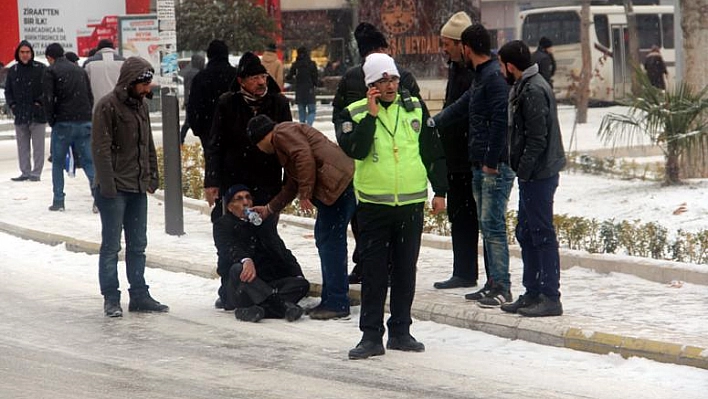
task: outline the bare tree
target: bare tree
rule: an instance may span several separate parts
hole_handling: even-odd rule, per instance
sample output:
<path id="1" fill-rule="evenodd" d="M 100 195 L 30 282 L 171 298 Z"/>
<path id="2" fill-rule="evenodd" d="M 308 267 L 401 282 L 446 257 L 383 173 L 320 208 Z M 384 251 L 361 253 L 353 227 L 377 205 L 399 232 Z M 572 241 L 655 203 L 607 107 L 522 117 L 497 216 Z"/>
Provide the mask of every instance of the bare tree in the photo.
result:
<path id="1" fill-rule="evenodd" d="M 590 88 L 590 82 L 592 70 L 591 59 L 591 53 L 589 36 L 590 18 L 590 0 L 583 0 L 580 16 L 581 20 L 580 36 L 581 46 L 582 69 L 580 73 L 580 80 L 576 95 L 576 123 L 582 124 L 587 122 L 587 117 Z"/>

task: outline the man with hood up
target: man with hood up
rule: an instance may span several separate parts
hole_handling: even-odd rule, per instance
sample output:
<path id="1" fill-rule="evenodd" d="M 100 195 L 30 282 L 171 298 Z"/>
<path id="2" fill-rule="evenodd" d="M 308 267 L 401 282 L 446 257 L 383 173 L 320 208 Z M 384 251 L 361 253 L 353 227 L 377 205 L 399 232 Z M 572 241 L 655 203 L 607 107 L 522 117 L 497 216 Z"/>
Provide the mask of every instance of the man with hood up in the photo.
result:
<path id="1" fill-rule="evenodd" d="M 39 181 L 41 176 L 44 163 L 46 118 L 44 113 L 43 101 L 42 81 L 46 66 L 34 60 L 34 50 L 28 41 L 22 40 L 15 51 L 16 64 L 9 68 L 5 85 L 5 98 L 14 116 L 14 120 L 19 164 L 21 175 L 10 180 L 16 181 Z"/>
<path id="2" fill-rule="evenodd" d="M 209 45 L 207 51 L 207 57 L 209 61 L 205 69 L 201 71 L 194 76 L 187 101 L 187 117 L 194 135 L 200 138 L 202 146 L 206 154 L 206 145 L 208 145 L 214 112 L 219 96 L 228 91 L 236 75 L 237 70 L 228 62 L 229 48 L 223 40 L 213 40 Z"/>
<path id="3" fill-rule="evenodd" d="M 220 97 L 214 113 L 209 143 L 205 146 L 205 172 L 204 185 L 206 198 L 210 206 L 214 206 L 211 216 L 214 223 L 223 213 L 221 197 L 235 184 L 242 184 L 249 187 L 253 198 L 253 204 L 258 206 L 266 205 L 283 187 L 282 168 L 276 155 L 263 153 L 251 142 L 247 134 L 247 126 L 250 119 L 257 115 L 264 114 L 276 122 L 293 121 L 288 100 L 280 93 L 277 85 L 255 54 L 247 52 L 240 59 L 236 77 L 230 91 Z M 228 273 L 232 263 L 219 256 L 217 272 L 222 277 L 222 285 L 219 291 L 220 300 L 214 305 L 219 308 L 223 307 L 223 290 L 228 280 Z"/>
<path id="4" fill-rule="evenodd" d="M 122 317 L 117 269 L 118 255 L 121 248 L 121 230 L 125 232 L 125 258 L 130 296 L 129 311 L 144 312 L 167 312 L 169 307 L 151 298 L 144 278 L 147 218 L 147 193 L 154 193 L 159 184 L 156 152 L 152 135 L 147 104 L 143 99 L 151 97 L 151 84 L 154 72 L 150 63 L 139 57 L 130 57 L 122 65 L 118 81 L 112 93 L 103 97 L 98 103 L 93 117 L 92 148 L 96 171 L 94 183 L 96 203 L 100 212 L 102 228 L 102 240 L 99 258 L 99 282 L 104 301 L 104 314 L 109 317 Z"/>
<path id="5" fill-rule="evenodd" d="M 193 81 L 195 76 L 205 68 L 205 58 L 200 54 L 193 54 L 190 62 L 188 66 L 180 71 L 179 75 L 183 77 L 184 98 L 185 102 L 185 108 L 187 107 Z M 188 116 L 186 114 L 184 123 L 180 131 L 181 143 L 184 143 L 187 132 L 191 127 L 190 125 Z"/>

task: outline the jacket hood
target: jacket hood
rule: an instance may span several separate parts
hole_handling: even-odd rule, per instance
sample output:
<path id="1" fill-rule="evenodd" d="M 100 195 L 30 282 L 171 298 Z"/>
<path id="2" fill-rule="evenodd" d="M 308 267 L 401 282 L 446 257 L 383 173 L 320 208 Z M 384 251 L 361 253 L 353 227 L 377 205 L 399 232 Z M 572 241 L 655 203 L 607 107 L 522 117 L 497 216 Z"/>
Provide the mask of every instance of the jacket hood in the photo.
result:
<path id="1" fill-rule="evenodd" d="M 30 48 L 31 53 L 31 57 L 30 62 L 34 60 L 35 56 L 35 53 L 33 48 L 31 44 L 26 40 L 22 40 L 18 45 L 16 48 L 15 52 L 14 57 L 17 63 L 21 63 L 19 56 L 19 49 L 24 46 L 26 46 Z"/>
<path id="2" fill-rule="evenodd" d="M 152 65 L 144 59 L 140 57 L 130 57 L 123 62 L 120 70 L 120 74 L 117 82 L 116 87 L 127 90 L 128 86 L 147 70 L 154 71 Z"/>

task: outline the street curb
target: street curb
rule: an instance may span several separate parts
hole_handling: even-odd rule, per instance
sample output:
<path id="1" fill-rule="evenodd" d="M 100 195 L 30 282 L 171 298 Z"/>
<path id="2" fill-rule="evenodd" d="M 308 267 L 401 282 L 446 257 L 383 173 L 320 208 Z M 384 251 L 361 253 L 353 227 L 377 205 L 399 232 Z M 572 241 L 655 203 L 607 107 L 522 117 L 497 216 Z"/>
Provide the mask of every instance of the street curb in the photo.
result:
<path id="1" fill-rule="evenodd" d="M 417 294 L 411 310 L 412 316 L 419 320 L 436 322 L 452 326 L 479 331 L 514 340 L 518 339 L 544 345 L 560 347 L 598 354 L 616 353 L 625 358 L 633 356 L 650 359 L 661 362 L 696 367 L 708 370 L 708 345 L 688 345 L 604 332 L 585 330 L 581 328 L 564 325 L 580 319 L 567 316 L 533 319 L 504 313 L 497 309 L 481 309 L 469 301 L 461 302 L 458 296 L 445 296 L 431 292 L 421 292 Z M 0 222 L 0 231 L 19 237 L 55 246 L 63 243 L 68 251 L 98 254 L 101 244 L 57 234 L 49 233 Z M 217 278 L 214 268 L 206 265 L 172 259 L 147 253 L 147 266 L 177 272 L 187 273 L 207 278 Z M 311 283 L 310 294 L 317 296 L 321 293 L 321 284 Z M 289 215 L 280 215 L 283 222 L 295 225 L 296 218 Z M 360 299 L 360 290 L 350 287 L 350 298 Z M 311 227 L 315 222 L 298 218 L 302 227 Z M 189 207 L 196 205 L 205 208 L 195 202 L 185 205 Z M 618 328 L 614 322 L 612 328 Z"/>

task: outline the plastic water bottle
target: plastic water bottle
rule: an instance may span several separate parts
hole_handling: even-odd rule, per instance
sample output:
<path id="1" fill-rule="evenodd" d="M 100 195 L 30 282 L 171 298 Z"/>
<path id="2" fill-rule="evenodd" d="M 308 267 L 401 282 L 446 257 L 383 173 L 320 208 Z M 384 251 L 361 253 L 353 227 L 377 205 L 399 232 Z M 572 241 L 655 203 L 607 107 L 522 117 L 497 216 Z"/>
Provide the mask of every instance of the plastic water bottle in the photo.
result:
<path id="1" fill-rule="evenodd" d="M 256 226 L 258 226 L 262 224 L 262 220 L 259 214 L 251 209 L 250 208 L 246 208 L 245 212 L 249 222 Z"/>

